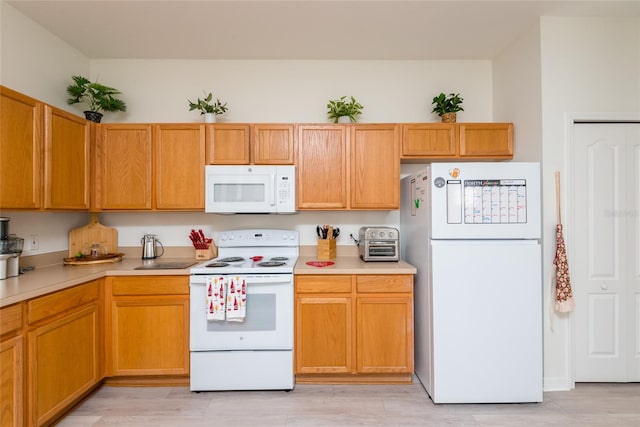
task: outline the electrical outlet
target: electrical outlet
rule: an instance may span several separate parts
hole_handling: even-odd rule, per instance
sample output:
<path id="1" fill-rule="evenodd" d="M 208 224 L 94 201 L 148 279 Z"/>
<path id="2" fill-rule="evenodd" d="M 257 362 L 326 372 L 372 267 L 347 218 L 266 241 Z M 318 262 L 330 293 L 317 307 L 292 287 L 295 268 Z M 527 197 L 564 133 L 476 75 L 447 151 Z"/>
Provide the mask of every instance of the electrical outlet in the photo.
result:
<path id="1" fill-rule="evenodd" d="M 37 234 L 34 234 L 30 235 L 30 247 L 29 249 L 33 251 L 34 250 L 38 250 L 39 248 L 39 238 Z"/>

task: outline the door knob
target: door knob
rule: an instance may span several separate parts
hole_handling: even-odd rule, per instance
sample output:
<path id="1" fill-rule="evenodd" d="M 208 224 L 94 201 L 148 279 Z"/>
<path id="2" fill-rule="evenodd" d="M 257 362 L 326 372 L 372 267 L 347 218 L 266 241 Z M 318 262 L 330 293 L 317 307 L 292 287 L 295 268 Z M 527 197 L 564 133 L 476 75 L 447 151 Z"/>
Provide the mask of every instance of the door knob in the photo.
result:
<path id="1" fill-rule="evenodd" d="M 608 285 L 606 283 L 602 283 L 601 285 L 601 289 L 603 290 L 607 290 L 608 289 Z"/>

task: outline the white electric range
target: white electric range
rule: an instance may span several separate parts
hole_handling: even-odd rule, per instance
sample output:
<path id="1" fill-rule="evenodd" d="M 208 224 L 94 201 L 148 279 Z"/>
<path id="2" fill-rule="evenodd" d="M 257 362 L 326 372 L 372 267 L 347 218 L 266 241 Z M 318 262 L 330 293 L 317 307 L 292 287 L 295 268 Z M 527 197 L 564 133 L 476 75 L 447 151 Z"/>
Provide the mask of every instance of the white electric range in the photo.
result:
<path id="1" fill-rule="evenodd" d="M 293 272 L 299 253 L 299 235 L 297 231 L 270 229 L 249 229 L 220 232 L 218 243 L 218 257 L 192 267 L 190 279 L 190 390 L 195 391 L 224 390 L 257 390 L 276 389 L 291 390 L 294 386 L 293 361 L 293 312 L 294 308 L 293 285 Z M 207 290 L 213 284 L 226 278 L 246 283 L 246 314 L 241 321 L 225 319 L 210 320 L 207 316 L 208 305 Z"/>

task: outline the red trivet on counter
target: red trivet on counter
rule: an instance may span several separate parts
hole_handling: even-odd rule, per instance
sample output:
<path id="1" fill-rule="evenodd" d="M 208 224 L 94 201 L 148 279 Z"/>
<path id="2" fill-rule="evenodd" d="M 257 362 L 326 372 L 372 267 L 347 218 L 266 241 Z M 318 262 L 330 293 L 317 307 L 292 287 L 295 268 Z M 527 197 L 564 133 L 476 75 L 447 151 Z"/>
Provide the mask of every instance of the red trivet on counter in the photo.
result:
<path id="1" fill-rule="evenodd" d="M 335 263 L 331 261 L 310 261 L 306 262 L 307 265 L 317 267 L 324 267 L 334 265 Z"/>

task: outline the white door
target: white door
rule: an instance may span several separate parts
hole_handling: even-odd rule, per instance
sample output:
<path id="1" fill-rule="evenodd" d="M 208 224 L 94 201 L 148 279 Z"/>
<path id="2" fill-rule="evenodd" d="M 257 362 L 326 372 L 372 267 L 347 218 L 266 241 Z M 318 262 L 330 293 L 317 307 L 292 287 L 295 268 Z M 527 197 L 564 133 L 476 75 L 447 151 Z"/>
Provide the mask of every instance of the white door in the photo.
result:
<path id="1" fill-rule="evenodd" d="M 432 278 L 433 366 L 433 381 L 430 394 L 434 403 L 462 403 L 541 402 L 543 397 L 542 371 L 543 367 L 541 251 L 537 240 L 496 240 L 442 241 L 432 240 Z"/>
<path id="2" fill-rule="evenodd" d="M 246 319 L 242 322 L 214 321 L 206 319 L 207 306 L 205 301 L 207 276 L 190 276 L 190 351 L 239 350 L 293 350 L 293 278 L 291 274 L 280 275 L 254 275 L 240 276 L 246 278 L 247 286 Z"/>
<path id="3" fill-rule="evenodd" d="M 576 123 L 574 127 L 574 174 L 572 178 L 573 210 L 571 229 L 574 243 L 570 249 L 570 270 L 576 303 L 575 316 L 575 382 L 623 382 L 640 380 L 640 206 L 640 124 Z"/>

